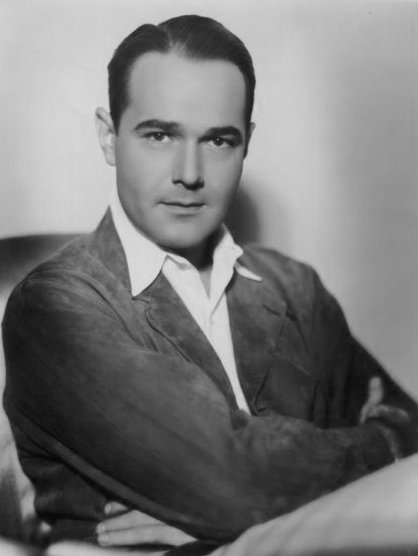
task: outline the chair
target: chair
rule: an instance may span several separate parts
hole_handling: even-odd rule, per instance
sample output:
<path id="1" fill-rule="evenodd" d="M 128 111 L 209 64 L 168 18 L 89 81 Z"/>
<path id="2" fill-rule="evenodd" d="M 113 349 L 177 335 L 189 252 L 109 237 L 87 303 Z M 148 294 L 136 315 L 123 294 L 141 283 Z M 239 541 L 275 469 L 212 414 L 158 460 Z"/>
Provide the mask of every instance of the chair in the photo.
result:
<path id="1" fill-rule="evenodd" d="M 17 456 L 16 449 L 7 418 L 1 404 L 0 409 L 0 536 L 24 542 L 35 542 L 39 539 L 40 527 L 35 515 L 33 503 L 33 488 L 21 469 Z M 63 235 L 42 235 L 4 239 L 0 240 L 0 322 L 2 319 L 7 300 L 13 288 L 32 268 L 45 259 L 74 236 L 61 234 Z M 2 341 L 0 336 L 0 391 L 3 392 L 5 379 L 5 368 Z"/>

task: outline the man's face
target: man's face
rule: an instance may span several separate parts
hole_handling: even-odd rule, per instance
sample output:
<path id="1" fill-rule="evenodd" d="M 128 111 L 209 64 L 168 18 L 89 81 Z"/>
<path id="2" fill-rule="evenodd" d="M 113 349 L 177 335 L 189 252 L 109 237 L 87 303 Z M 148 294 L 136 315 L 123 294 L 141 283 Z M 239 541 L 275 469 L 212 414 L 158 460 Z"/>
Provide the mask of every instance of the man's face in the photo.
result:
<path id="1" fill-rule="evenodd" d="M 204 248 L 207 240 L 219 227 L 223 221 L 240 180 L 247 142 L 244 114 L 246 92 L 244 78 L 237 67 L 228 62 L 191 60 L 174 54 L 148 53 L 137 60 L 132 70 L 129 87 L 129 104 L 122 116 L 118 132 L 114 137 L 114 161 L 116 166 L 119 197 L 128 216 L 139 230 L 162 247 L 177 252 Z"/>

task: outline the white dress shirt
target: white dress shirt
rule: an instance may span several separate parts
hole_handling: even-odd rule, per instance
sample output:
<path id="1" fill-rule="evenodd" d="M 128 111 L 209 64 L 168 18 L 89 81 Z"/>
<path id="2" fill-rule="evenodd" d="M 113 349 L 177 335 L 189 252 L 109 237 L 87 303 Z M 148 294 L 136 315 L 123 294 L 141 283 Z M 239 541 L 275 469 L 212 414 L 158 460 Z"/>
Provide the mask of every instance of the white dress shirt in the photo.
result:
<path id="1" fill-rule="evenodd" d="M 154 280 L 161 271 L 181 299 L 210 342 L 221 361 L 229 378 L 239 408 L 250 412 L 238 378 L 231 334 L 225 289 L 236 271 L 247 279 L 260 281 L 261 278 L 237 262 L 243 251 L 233 240 L 225 225 L 213 253 L 213 264 L 210 277 L 210 294 L 206 292 L 198 271 L 188 260 L 178 255 L 165 251 L 138 231 L 124 211 L 115 188 L 112 194 L 110 206 L 114 223 L 126 256 L 131 286 L 132 294 L 137 295 L 144 291 Z"/>

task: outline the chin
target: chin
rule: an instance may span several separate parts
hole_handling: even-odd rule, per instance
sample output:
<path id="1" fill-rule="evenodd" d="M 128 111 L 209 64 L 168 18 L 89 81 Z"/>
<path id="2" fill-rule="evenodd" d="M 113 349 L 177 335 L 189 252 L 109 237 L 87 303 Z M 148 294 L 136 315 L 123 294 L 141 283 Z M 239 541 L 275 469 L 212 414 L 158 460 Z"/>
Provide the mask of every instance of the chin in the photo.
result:
<path id="1" fill-rule="evenodd" d="M 194 249 L 205 246 L 208 241 L 219 227 L 206 229 L 201 226 L 194 226 L 189 229 L 177 229 L 175 228 L 167 229 L 165 234 L 160 234 L 160 241 L 156 241 L 161 246 L 171 250 L 179 249 L 183 250 Z"/>
<path id="2" fill-rule="evenodd" d="M 201 243 L 197 243 L 184 240 L 173 241 L 173 238 L 169 241 L 160 242 L 159 245 L 162 248 L 166 250 L 176 252 L 180 252 L 192 250 L 195 250 L 201 247 L 205 242 L 203 239 Z"/>
<path id="3" fill-rule="evenodd" d="M 180 252 L 178 253 L 189 251 L 195 251 L 200 249 L 204 249 L 213 233 L 213 232 L 207 235 L 200 235 L 197 238 L 196 235 L 191 233 L 186 235 L 184 233 L 180 236 L 170 235 L 169 237 L 159 238 L 162 240 L 156 242 L 164 249 L 175 252 Z"/>

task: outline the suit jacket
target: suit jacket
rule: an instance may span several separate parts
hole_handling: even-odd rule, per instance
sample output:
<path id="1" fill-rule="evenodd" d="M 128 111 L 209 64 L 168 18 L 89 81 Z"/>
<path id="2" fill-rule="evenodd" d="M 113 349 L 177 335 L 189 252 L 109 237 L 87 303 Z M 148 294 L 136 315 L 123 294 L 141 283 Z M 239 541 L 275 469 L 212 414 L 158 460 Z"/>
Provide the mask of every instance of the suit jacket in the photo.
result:
<path id="1" fill-rule="evenodd" d="M 36 509 L 52 526 L 52 539 L 69 538 L 95 541 L 94 528 L 104 517 L 105 502 L 116 499 L 174 525 L 203 540 L 218 543 L 230 540 L 252 525 L 293 509 L 394 460 L 387 440 L 388 426 L 375 420 L 358 426 L 359 413 L 367 397 L 369 377 L 380 376 L 385 384 L 386 402 L 407 409 L 413 417 L 409 426 L 394 433 L 406 451 L 414 449 L 416 406 L 351 336 L 340 307 L 323 286 L 313 270 L 271 250 L 248 247 L 240 262 L 263 278 L 260 283 L 235 274 L 226 292 L 238 373 L 252 416 L 238 409 L 228 378 L 216 353 L 162 273 L 141 295 L 132 297 L 125 257 L 109 212 L 95 232 L 75 240 L 27 276 L 16 288 L 7 305 L 3 326 L 7 374 L 4 402 L 12 425 L 23 468 L 36 487 Z"/>

